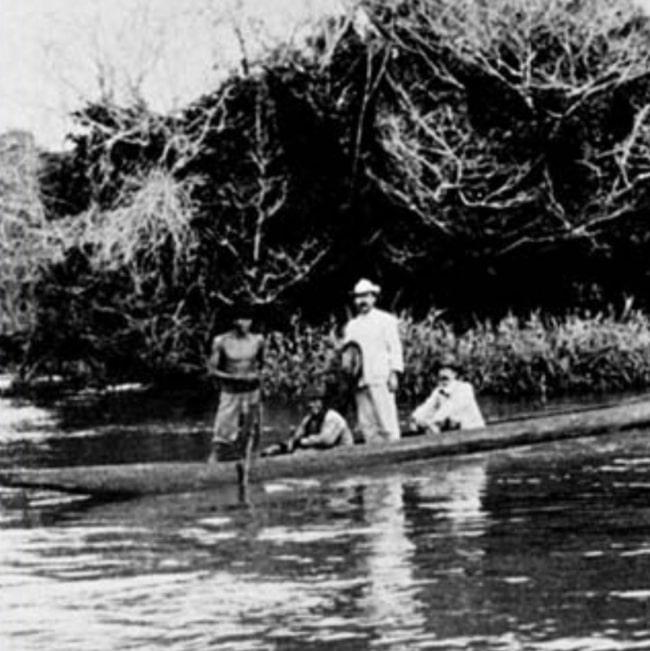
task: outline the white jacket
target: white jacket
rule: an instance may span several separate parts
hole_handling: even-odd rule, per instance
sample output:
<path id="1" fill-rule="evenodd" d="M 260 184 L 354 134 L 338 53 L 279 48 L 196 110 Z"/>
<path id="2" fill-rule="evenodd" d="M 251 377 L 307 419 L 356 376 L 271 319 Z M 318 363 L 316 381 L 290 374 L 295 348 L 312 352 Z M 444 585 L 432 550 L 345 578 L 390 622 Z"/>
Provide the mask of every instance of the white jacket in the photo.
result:
<path id="1" fill-rule="evenodd" d="M 394 315 L 373 307 L 368 313 L 359 315 L 348 322 L 345 328 L 344 335 L 345 343 L 352 341 L 358 344 L 362 350 L 363 372 L 360 386 L 385 384 L 392 371 L 403 372 L 403 360 L 402 347 L 399 335 L 398 320 Z"/>
<path id="2" fill-rule="evenodd" d="M 448 420 L 459 425 L 461 429 L 475 429 L 485 427 L 485 422 L 475 398 L 473 387 L 470 383 L 459 380 L 454 380 L 444 388 L 436 387 L 427 400 L 413 412 L 412 419 L 420 426 L 434 428 Z"/>

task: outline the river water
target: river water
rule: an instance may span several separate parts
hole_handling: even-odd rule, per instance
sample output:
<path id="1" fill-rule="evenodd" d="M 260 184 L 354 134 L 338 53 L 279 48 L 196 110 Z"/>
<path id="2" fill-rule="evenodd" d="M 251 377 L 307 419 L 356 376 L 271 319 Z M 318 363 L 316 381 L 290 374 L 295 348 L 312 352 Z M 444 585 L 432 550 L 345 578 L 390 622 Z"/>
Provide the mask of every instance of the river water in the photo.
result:
<path id="1" fill-rule="evenodd" d="M 184 494 L 108 502 L 47 492 L 0 489 L 0 650 L 122 651 L 136 649 L 202 650 L 207 649 L 346 649 L 607 650 L 650 649 L 650 433 L 641 431 L 408 465 L 323 480 L 279 481 L 254 486 L 245 505 L 234 492 Z M 0 399 L 0 465 L 46 465 L 172 459 L 201 459 L 206 452 L 209 409 L 189 399 L 148 398 L 132 395 L 88 400 L 79 398 L 46 405 Z M 279 411 L 269 416 L 276 428 L 293 417 Z"/>

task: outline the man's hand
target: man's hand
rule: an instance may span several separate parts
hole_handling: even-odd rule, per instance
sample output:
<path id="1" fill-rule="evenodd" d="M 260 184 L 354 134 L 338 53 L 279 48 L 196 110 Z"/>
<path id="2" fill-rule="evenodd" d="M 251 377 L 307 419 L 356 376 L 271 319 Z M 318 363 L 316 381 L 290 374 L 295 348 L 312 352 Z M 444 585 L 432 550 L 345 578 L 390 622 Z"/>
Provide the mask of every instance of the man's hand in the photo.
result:
<path id="1" fill-rule="evenodd" d="M 388 380 L 388 387 L 389 391 L 393 393 L 397 392 L 399 384 L 398 374 L 394 371 L 391 371 Z"/>

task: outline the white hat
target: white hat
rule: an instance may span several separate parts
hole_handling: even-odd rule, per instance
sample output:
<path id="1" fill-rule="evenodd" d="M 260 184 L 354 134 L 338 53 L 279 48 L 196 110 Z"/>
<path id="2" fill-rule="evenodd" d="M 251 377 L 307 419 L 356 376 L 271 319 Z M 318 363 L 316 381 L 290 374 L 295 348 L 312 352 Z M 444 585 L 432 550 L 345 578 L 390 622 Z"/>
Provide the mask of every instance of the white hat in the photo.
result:
<path id="1" fill-rule="evenodd" d="M 353 293 L 354 295 L 371 294 L 380 294 L 380 286 L 379 286 L 364 278 L 356 282 L 358 283 L 354 286 Z"/>

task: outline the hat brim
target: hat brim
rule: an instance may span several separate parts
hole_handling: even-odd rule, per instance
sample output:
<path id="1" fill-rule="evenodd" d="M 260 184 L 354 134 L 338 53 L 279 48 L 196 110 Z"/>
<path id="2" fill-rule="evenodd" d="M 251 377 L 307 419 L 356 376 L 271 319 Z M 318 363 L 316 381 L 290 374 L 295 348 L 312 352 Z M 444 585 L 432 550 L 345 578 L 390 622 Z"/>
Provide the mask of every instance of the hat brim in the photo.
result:
<path id="1" fill-rule="evenodd" d="M 304 401 L 308 402 L 318 400 L 323 401 L 325 398 L 325 394 L 320 392 L 311 392 L 307 391 L 303 396 Z"/>
<path id="2" fill-rule="evenodd" d="M 447 359 L 443 359 L 438 362 L 437 367 L 438 370 L 445 368 L 452 370 L 456 373 L 460 373 L 462 370 L 462 365 L 455 360 Z"/>

